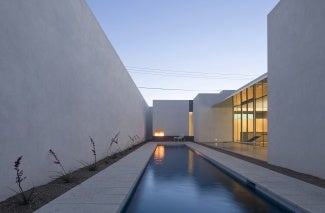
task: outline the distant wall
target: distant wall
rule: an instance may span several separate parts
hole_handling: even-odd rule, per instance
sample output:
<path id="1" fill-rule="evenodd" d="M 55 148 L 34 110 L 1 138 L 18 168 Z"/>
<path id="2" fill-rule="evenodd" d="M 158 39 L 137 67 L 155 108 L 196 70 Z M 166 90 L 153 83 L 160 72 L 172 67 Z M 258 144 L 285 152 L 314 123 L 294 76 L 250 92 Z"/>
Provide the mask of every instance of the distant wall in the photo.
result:
<path id="1" fill-rule="evenodd" d="M 306 1 L 300 0 L 282 0 L 268 16 L 268 63 L 269 97 L 269 141 L 268 162 L 273 164 L 320 177 L 325 179 L 325 169 L 323 159 L 325 155 L 324 131 L 325 127 L 325 101 L 324 96 L 325 86 L 324 82 L 325 76 L 325 30 L 324 26 L 325 14 L 325 1 L 321 0 Z"/>
<path id="2" fill-rule="evenodd" d="M 147 140 L 151 140 L 152 139 L 153 125 L 153 121 L 152 117 L 153 111 L 153 107 L 148 107 L 146 119 L 146 138 Z"/>
<path id="3" fill-rule="evenodd" d="M 189 135 L 189 100 L 153 100 L 153 131 L 158 130 L 164 130 L 166 136 Z"/>
<path id="4" fill-rule="evenodd" d="M 233 128 L 232 123 L 232 100 L 231 98 L 227 100 L 223 101 L 227 96 L 231 95 L 235 91 L 223 91 L 218 94 L 198 94 L 195 98 L 193 102 L 193 106 L 194 110 L 193 114 L 194 118 L 194 140 L 197 142 L 215 142 L 216 140 L 221 141 L 231 141 Z M 220 102 L 222 102 L 216 106 L 213 106 L 216 104 Z"/>
<path id="5" fill-rule="evenodd" d="M 13 165 L 18 156 L 23 155 L 21 166 L 27 178 L 23 183 L 24 189 L 49 182 L 51 172 L 59 169 L 53 163 L 48 151 L 53 148 L 68 171 L 82 166 L 76 161 L 83 160 L 91 163 L 92 155 L 90 149 L 89 135 L 94 138 L 99 160 L 105 156 L 108 144 L 113 136 L 120 131 L 120 147 L 125 148 L 129 145 L 128 136 L 139 135 L 143 141 L 146 135 L 146 119 L 148 106 L 88 7 L 84 0 L 31 0 L 25 1 L 12 0 L 8 1 L 0 1 L 0 104 L 0 201 L 13 194 L 8 187 L 16 189 Z"/>

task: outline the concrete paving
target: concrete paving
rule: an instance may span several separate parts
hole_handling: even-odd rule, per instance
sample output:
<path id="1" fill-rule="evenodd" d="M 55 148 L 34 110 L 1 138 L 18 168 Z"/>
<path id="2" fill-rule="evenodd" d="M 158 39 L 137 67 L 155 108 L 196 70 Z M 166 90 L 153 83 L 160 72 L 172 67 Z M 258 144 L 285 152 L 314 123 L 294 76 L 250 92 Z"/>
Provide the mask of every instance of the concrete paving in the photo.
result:
<path id="1" fill-rule="evenodd" d="M 279 202 L 290 206 L 297 212 L 325 212 L 325 189 L 284 175 L 259 166 L 222 153 L 202 146 L 195 143 L 186 143 L 189 147 L 198 151 L 215 163 L 229 172 L 237 176 L 244 181 L 248 181 L 254 184 L 256 189 L 270 196 Z"/>
<path id="2" fill-rule="evenodd" d="M 267 161 L 268 149 L 268 147 L 266 146 L 262 146 L 262 144 L 252 145 L 243 144 L 239 143 L 231 142 L 207 142 L 203 144 L 205 144 L 209 146 L 214 147 L 239 154 L 253 158 L 264 161 Z"/>
<path id="3" fill-rule="evenodd" d="M 156 143 L 152 142 L 146 144 L 130 154 L 76 187 L 62 195 L 36 211 L 40 213 L 47 212 L 119 212 L 125 204 L 147 164 L 157 144 L 167 144 L 171 145 L 182 144 L 173 142 L 166 143 L 162 142 Z M 278 173 L 256 165 L 219 152 L 200 145 L 195 143 L 185 142 L 186 145 L 202 154 L 207 158 L 227 171 L 235 175 L 244 182 L 248 181 L 254 184 L 257 190 L 267 194 L 279 202 L 291 207 L 297 212 L 324 212 L 325 206 L 325 189 L 301 181 Z"/>
<path id="4" fill-rule="evenodd" d="M 146 166 L 156 146 L 156 143 L 148 143 L 128 155 L 99 173 L 77 186 L 67 192 L 36 211 L 37 213 L 72 212 L 85 213 L 94 212 L 98 213 L 103 212 L 108 213 L 119 212 L 124 205 L 131 193 Z"/>

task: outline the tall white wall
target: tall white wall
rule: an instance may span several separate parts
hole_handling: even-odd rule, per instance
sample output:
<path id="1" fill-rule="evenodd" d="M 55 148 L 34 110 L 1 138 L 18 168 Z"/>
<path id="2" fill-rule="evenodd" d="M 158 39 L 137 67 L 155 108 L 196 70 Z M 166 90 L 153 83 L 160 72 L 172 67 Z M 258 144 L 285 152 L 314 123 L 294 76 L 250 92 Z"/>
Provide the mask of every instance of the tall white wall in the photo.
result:
<path id="1" fill-rule="evenodd" d="M 187 136 L 189 133 L 189 100 L 153 100 L 153 131 L 158 130 L 165 130 L 165 136 L 172 136 L 183 135 Z"/>
<path id="2" fill-rule="evenodd" d="M 153 118 L 152 120 L 153 107 L 148 107 L 146 119 L 146 138 L 147 140 L 151 140 L 152 138 L 152 132 L 153 132 L 152 128 Z"/>
<path id="3" fill-rule="evenodd" d="M 325 156 L 324 129 L 325 131 L 325 101 L 324 97 L 325 85 L 324 81 L 325 77 L 325 29 L 324 25 L 325 15 L 325 0 L 319 0 L 308 1 L 302 0 L 282 0 L 268 16 L 268 63 L 269 97 L 269 141 L 268 162 L 273 164 L 320 177 L 325 179 L 325 169 L 323 160 Z"/>
<path id="4" fill-rule="evenodd" d="M 218 94 L 198 94 L 193 101 L 194 131 L 194 140 L 197 142 L 213 142 L 217 139 L 219 141 L 231 141 L 233 128 L 232 123 L 232 100 L 231 98 L 224 101 L 223 100 L 235 91 L 223 91 Z M 216 106 L 213 106 L 218 103 L 221 103 Z"/>
<path id="5" fill-rule="evenodd" d="M 8 187 L 16 189 L 13 165 L 18 156 L 23 155 L 21 166 L 27 178 L 22 185 L 26 189 L 34 185 L 43 184 L 51 180 L 49 171 L 59 170 L 53 163 L 48 151 L 52 149 L 57 153 L 67 170 L 81 167 L 77 160 L 91 161 L 92 157 L 88 135 L 94 137 L 98 158 L 103 158 L 106 154 L 106 150 L 111 138 L 120 130 L 120 146 L 124 148 L 129 145 L 128 136 L 137 134 L 143 139 L 146 134 L 146 125 L 147 105 L 89 8 L 83 0 L 25 0 L 0 1 L 0 129 L 0 201 L 13 194 Z"/>

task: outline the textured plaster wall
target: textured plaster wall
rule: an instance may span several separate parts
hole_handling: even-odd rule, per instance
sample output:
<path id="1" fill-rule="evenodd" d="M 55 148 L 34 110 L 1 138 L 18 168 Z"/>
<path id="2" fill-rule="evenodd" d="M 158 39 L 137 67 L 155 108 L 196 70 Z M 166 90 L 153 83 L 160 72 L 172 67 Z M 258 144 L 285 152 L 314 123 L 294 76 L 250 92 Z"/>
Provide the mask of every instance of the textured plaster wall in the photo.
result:
<path id="1" fill-rule="evenodd" d="M 227 96 L 231 95 L 234 91 L 223 91 L 218 94 L 200 94 L 196 96 L 193 102 L 194 107 L 193 111 L 194 119 L 194 140 L 197 142 L 215 142 L 216 138 L 219 141 L 232 141 L 232 133 L 233 129 L 232 124 L 232 98 L 223 101 Z M 222 102 L 216 106 L 213 105 L 220 102 Z"/>
<path id="2" fill-rule="evenodd" d="M 128 136 L 138 134 L 143 140 L 146 135 L 146 128 L 150 129 L 146 123 L 146 118 L 148 114 L 147 105 L 89 8 L 83 0 L 31 0 L 26 1 L 12 0 L 8 1 L 0 1 L 0 104 L 0 201 L 13 194 L 9 187 L 15 189 L 15 172 L 12 165 L 18 156 L 23 155 L 22 168 L 27 178 L 23 184 L 25 190 L 34 185 L 43 184 L 51 180 L 49 171 L 59 170 L 53 163 L 48 151 L 53 148 L 68 171 L 82 166 L 76 161 L 81 160 L 91 162 L 92 157 L 90 147 L 89 136 L 94 137 L 98 158 L 103 158 L 106 154 L 108 144 L 113 136 L 120 130 L 119 144 L 123 149 L 129 145 Z"/>
<path id="3" fill-rule="evenodd" d="M 172 136 L 183 135 L 187 136 L 189 133 L 189 100 L 153 100 L 153 131 L 158 130 L 165 130 L 165 136 Z"/>
<path id="4" fill-rule="evenodd" d="M 325 29 L 324 25 L 325 15 L 325 1 L 321 0 L 306 1 L 304 0 L 282 0 L 268 16 L 268 63 L 269 97 L 269 141 L 268 162 L 273 164 L 320 177 L 325 179 L 325 169 L 323 161 L 325 154 L 324 132 L 325 126 L 325 103 L 324 94 L 325 86 L 324 82 L 325 76 Z"/>

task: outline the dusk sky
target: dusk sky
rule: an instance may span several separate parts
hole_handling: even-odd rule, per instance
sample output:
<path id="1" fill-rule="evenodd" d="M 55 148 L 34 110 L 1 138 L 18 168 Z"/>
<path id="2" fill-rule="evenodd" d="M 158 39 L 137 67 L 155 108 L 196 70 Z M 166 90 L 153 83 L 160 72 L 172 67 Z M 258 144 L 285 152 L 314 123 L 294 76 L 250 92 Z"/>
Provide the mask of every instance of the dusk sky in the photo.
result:
<path id="1" fill-rule="evenodd" d="M 215 93 L 221 90 L 234 89 L 234 91 L 267 71 L 267 15 L 280 0 L 159 0 L 139 0 L 135 1 L 129 0 L 86 0 L 113 46 L 149 105 L 152 105 L 152 99 L 191 100 L 199 93 Z"/>

